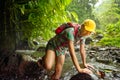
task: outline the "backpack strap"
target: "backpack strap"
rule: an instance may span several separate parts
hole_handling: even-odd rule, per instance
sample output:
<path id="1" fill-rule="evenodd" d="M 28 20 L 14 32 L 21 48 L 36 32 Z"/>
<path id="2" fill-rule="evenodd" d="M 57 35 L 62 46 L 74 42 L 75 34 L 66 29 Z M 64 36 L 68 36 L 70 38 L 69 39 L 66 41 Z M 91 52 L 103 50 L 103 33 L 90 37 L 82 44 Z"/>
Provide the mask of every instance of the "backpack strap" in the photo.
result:
<path id="1" fill-rule="evenodd" d="M 78 34 L 78 29 L 82 26 L 77 23 L 74 23 L 68 22 L 67 25 L 68 23 L 69 27 L 73 27 L 74 29 L 74 33 L 73 33 L 76 38 L 77 32 Z"/>

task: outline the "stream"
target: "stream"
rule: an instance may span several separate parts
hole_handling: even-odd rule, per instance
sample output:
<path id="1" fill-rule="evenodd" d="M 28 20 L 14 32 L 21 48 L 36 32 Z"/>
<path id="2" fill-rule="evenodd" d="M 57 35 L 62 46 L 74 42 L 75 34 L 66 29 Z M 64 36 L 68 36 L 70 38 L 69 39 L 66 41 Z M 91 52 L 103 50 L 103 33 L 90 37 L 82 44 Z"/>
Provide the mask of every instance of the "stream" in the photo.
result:
<path id="1" fill-rule="evenodd" d="M 120 80 L 120 63 L 118 62 L 120 62 L 119 58 L 120 60 L 120 50 L 119 48 L 109 47 L 102 48 L 100 47 L 91 47 L 93 48 L 88 48 L 87 51 L 87 60 L 88 64 L 91 64 L 93 66 L 98 70 L 104 72 L 105 76 L 104 78 L 100 78 L 96 75 L 95 74 L 91 74 L 91 75 L 94 79 L 95 80 Z M 69 56 L 66 60 L 66 62 L 64 68 L 62 78 L 63 76 L 62 80 L 69 80 L 72 76 L 77 74 L 77 73 L 74 66 L 72 65 L 72 61 L 71 61 Z M 81 59 L 78 51 L 76 54 L 79 60 L 80 63 L 81 61 Z"/>
<path id="2" fill-rule="evenodd" d="M 87 51 L 86 50 L 87 54 L 87 60 L 88 64 L 90 64 L 95 67 L 95 69 L 99 70 L 100 71 L 104 72 L 104 78 L 99 78 L 99 76 L 93 73 L 93 74 L 90 75 L 92 76 L 94 80 L 120 80 L 120 50 L 119 48 L 111 47 L 89 47 L 86 49 Z M 70 53 L 66 54 L 66 58 L 65 63 L 63 69 L 61 80 L 70 80 L 71 77 L 77 74 L 77 72 L 74 66 L 73 65 L 71 58 L 69 54 Z M 78 59 L 80 63 L 82 63 L 81 60 L 80 53 L 79 55 L 79 51 L 80 50 L 76 49 L 76 54 Z M 77 80 L 79 80 L 78 78 Z"/>
<path id="3" fill-rule="evenodd" d="M 93 59 L 87 58 L 88 65 L 89 64 L 90 64 L 95 67 L 95 68 L 104 72 L 105 72 L 105 76 L 104 79 L 100 78 L 98 78 L 98 76 L 94 74 L 91 74 L 91 75 L 94 79 L 95 80 L 120 80 L 120 65 L 119 67 L 120 63 L 118 66 L 118 62 L 116 65 L 116 63 L 112 64 L 107 63 L 107 64 L 100 62 L 95 61 L 95 59 Z M 67 58 L 65 63 L 63 72 L 62 77 L 62 79 L 60 80 L 70 80 L 71 77 L 77 74 L 77 72 L 74 66 L 73 65 L 73 64 L 70 58 Z M 81 61 L 78 54 L 77 53 L 78 56 L 77 57 L 79 58 L 79 62 L 81 62 Z"/>
<path id="4" fill-rule="evenodd" d="M 1 57 L 0 60 L 4 60 L 3 63 L 0 63 L 3 66 L 0 66 L 1 71 L 0 72 L 0 80 L 50 80 L 49 77 L 54 71 L 53 70 L 49 73 L 46 73 L 42 68 L 40 69 L 37 64 L 36 61 L 45 54 L 44 52 L 44 48 L 42 48 L 42 50 L 35 51 L 33 50 L 16 50 L 15 54 L 11 55 L 7 52 L 3 54 L 0 55 L 2 56 L 6 56 L 6 58 Z M 110 47 L 98 47 L 100 46 L 94 47 L 90 47 L 90 46 L 86 48 L 87 59 L 87 63 L 93 66 L 94 66 L 95 70 L 100 71 L 103 73 L 104 77 L 100 78 L 93 70 L 93 74 L 90 74 L 90 76 L 95 80 L 120 80 L 120 48 Z M 73 65 L 71 58 L 68 52 L 67 52 L 65 61 L 62 73 L 60 80 L 72 80 L 71 78 L 78 74 L 78 73 Z M 82 67 L 81 63 L 82 63 L 78 48 L 76 48 L 76 54 L 80 64 Z M 78 75 L 78 77 L 74 77 L 76 78 L 73 80 L 81 80 Z M 7 61 L 6 64 L 4 61 Z M 24 53 L 24 57 L 23 55 Z M 17 73 L 19 74 L 16 74 Z"/>

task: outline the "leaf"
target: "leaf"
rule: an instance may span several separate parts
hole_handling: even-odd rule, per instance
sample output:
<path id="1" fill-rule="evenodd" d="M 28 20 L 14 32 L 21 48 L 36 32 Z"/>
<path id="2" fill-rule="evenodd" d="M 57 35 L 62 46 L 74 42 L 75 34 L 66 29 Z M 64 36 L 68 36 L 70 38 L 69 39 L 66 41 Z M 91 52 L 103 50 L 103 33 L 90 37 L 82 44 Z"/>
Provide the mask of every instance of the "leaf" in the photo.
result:
<path id="1" fill-rule="evenodd" d="M 76 21 L 78 22 L 78 16 L 75 12 L 71 12 L 71 14 Z"/>
<path id="2" fill-rule="evenodd" d="M 50 5 L 55 6 L 55 0 L 49 0 Z"/>
<path id="3" fill-rule="evenodd" d="M 73 1 L 71 0 L 60 0 L 60 1 L 63 5 L 67 6 Z"/>
<path id="4" fill-rule="evenodd" d="M 20 9 L 21 12 L 24 16 L 25 12 L 25 9 L 24 4 Z"/>

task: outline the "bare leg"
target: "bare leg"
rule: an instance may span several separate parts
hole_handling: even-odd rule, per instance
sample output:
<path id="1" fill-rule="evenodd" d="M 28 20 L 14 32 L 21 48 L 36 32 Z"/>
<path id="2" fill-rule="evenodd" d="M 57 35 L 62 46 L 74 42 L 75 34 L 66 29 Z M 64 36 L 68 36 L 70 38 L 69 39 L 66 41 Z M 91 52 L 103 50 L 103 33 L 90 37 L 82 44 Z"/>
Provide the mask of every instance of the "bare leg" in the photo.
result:
<path id="1" fill-rule="evenodd" d="M 55 61 L 55 56 L 56 56 L 54 51 L 52 50 L 47 50 L 47 51 L 44 57 L 43 56 L 44 64 L 44 68 L 48 70 L 51 70 L 53 65 Z"/>
<path id="2" fill-rule="evenodd" d="M 52 76 L 52 80 L 59 80 L 59 79 L 61 75 L 63 66 L 65 59 L 65 55 L 59 55 L 61 56 L 57 56 L 56 58 L 55 71 L 53 75 Z"/>

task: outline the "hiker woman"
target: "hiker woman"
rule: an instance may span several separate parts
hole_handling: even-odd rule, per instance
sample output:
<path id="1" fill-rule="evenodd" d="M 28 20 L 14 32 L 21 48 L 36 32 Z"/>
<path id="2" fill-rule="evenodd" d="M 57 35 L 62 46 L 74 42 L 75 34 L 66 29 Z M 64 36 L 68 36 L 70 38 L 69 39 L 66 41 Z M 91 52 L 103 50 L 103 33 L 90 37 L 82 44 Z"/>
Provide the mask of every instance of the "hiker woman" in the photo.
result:
<path id="1" fill-rule="evenodd" d="M 77 26 L 79 25 L 78 29 L 77 30 L 77 31 L 72 27 L 67 28 L 62 31 L 61 33 L 57 34 L 52 38 L 49 41 L 46 47 L 46 53 L 44 57 L 43 56 L 43 60 L 44 68 L 48 70 L 52 70 L 51 69 L 55 61 L 55 71 L 51 78 L 53 80 L 58 80 L 60 78 L 62 71 L 63 66 L 65 59 L 65 54 L 66 48 L 68 48 L 70 55 L 74 65 L 78 72 L 82 73 L 86 73 L 88 74 L 92 72 L 88 69 L 87 70 L 87 66 L 91 66 L 86 63 L 86 58 L 85 47 L 84 49 L 85 45 L 85 37 L 90 35 L 93 32 L 95 32 L 96 25 L 94 21 L 90 19 L 86 19 L 81 26 L 78 24 L 73 23 L 73 24 L 71 23 L 72 26 L 77 25 Z M 81 68 L 78 61 L 75 53 L 74 44 L 75 44 L 79 41 L 80 48 L 80 52 L 83 64 L 85 68 Z"/>

